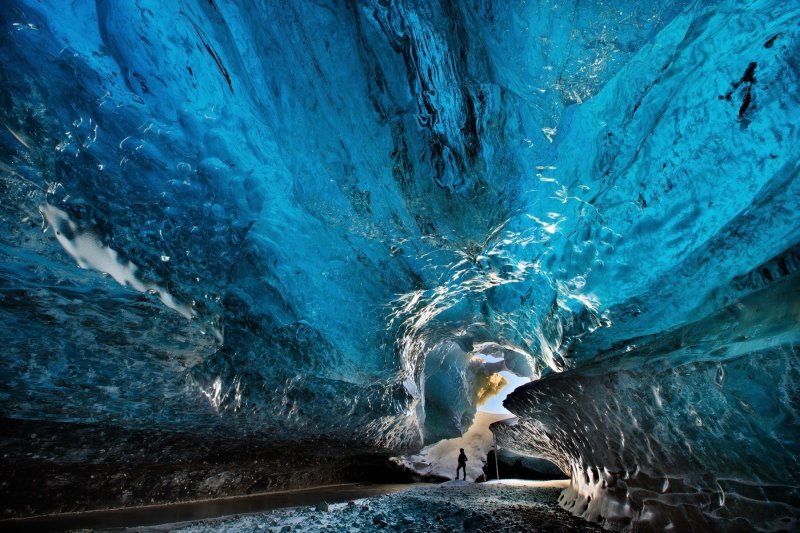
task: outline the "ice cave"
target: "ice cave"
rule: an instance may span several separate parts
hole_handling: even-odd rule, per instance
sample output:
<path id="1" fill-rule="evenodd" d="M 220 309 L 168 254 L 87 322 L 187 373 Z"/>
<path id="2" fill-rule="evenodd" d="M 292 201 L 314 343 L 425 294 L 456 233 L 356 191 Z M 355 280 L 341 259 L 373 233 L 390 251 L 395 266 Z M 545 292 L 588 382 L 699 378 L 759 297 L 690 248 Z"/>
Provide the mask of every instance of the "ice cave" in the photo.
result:
<path id="1" fill-rule="evenodd" d="M 797 531 L 800 521 L 800 1 L 784 0 L 4 0 L 0 15 L 0 466 L 0 530 L 37 516 L 172 503 L 346 483 L 416 481 L 453 476 L 459 439 L 476 443 L 549 465 L 567 478 L 554 506 L 559 515 L 589 527 L 643 531 Z M 369 527 L 430 531 L 421 518 L 378 515 Z M 507 414 L 488 418 L 481 404 L 499 394 Z M 449 457 L 447 471 L 420 467 L 435 454 Z M 481 459 L 474 450 L 469 478 L 477 476 Z M 482 517 L 469 515 L 462 528 L 473 531 Z"/>

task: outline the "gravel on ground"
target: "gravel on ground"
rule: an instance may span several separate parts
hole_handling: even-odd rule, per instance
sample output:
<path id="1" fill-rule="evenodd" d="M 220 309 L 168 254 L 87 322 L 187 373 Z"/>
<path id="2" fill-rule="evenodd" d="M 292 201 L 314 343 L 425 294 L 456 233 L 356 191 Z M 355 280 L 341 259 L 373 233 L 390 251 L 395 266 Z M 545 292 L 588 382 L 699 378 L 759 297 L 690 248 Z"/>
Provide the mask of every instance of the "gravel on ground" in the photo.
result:
<path id="1" fill-rule="evenodd" d="M 297 507 L 256 514 L 225 517 L 175 525 L 170 530 L 188 533 L 215 532 L 261 531 L 273 533 L 294 531 L 301 532 L 320 532 L 353 533 L 368 531 L 437 532 L 469 531 L 474 532 L 502 532 L 537 531 L 568 532 L 603 531 L 600 527 L 573 516 L 558 505 L 557 498 L 565 482 L 502 482 L 476 483 L 454 481 L 434 486 L 412 486 L 406 490 L 387 495 L 333 504 L 321 503 L 312 507 Z"/>

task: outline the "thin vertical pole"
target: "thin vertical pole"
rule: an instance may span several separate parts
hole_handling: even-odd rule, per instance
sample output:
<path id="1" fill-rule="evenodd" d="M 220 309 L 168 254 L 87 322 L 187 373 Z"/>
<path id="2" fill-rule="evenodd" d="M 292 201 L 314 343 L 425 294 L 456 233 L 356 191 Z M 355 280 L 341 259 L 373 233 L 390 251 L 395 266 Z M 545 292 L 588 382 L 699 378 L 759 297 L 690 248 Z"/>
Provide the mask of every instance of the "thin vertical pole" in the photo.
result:
<path id="1" fill-rule="evenodd" d="M 495 454 L 496 477 L 497 480 L 500 480 L 499 474 L 498 455 L 498 449 L 496 441 L 496 435 L 493 433 L 494 448 Z"/>

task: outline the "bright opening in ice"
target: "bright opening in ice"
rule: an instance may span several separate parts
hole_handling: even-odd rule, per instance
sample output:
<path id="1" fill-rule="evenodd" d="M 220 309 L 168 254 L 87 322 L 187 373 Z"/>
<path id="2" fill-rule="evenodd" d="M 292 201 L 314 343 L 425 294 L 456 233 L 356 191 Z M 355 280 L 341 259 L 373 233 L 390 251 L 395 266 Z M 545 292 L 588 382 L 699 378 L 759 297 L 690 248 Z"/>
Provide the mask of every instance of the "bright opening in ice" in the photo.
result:
<path id="1" fill-rule="evenodd" d="M 483 412 L 495 414 L 503 414 L 509 416 L 513 415 L 502 405 L 505 398 L 518 387 L 526 383 L 530 382 L 530 378 L 518 376 L 508 371 L 502 371 L 498 373 L 507 383 L 495 394 L 488 398 L 485 403 L 479 406 L 478 412 Z"/>

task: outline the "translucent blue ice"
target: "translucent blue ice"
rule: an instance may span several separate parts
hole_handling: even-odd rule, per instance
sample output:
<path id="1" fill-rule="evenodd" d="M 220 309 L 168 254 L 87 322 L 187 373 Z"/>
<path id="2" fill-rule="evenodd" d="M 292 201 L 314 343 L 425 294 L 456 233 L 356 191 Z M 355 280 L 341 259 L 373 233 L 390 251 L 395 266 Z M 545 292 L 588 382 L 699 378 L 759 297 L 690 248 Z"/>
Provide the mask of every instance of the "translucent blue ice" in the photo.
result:
<path id="1" fill-rule="evenodd" d="M 107 423 L 131 427 L 268 435 L 287 440 L 318 436 L 404 451 L 463 432 L 475 414 L 480 354 L 499 358 L 499 369 L 535 379 L 505 402 L 520 422 L 499 431 L 515 451 L 550 458 L 574 478 L 565 506 L 589 518 L 651 523 L 654 527 L 747 517 L 749 526 L 794 528 L 798 510 L 798 251 L 800 244 L 800 52 L 800 6 L 791 1 L 625 2 L 237 1 L 6 1 L 0 13 L 0 369 L 0 406 L 5 417 Z"/>

